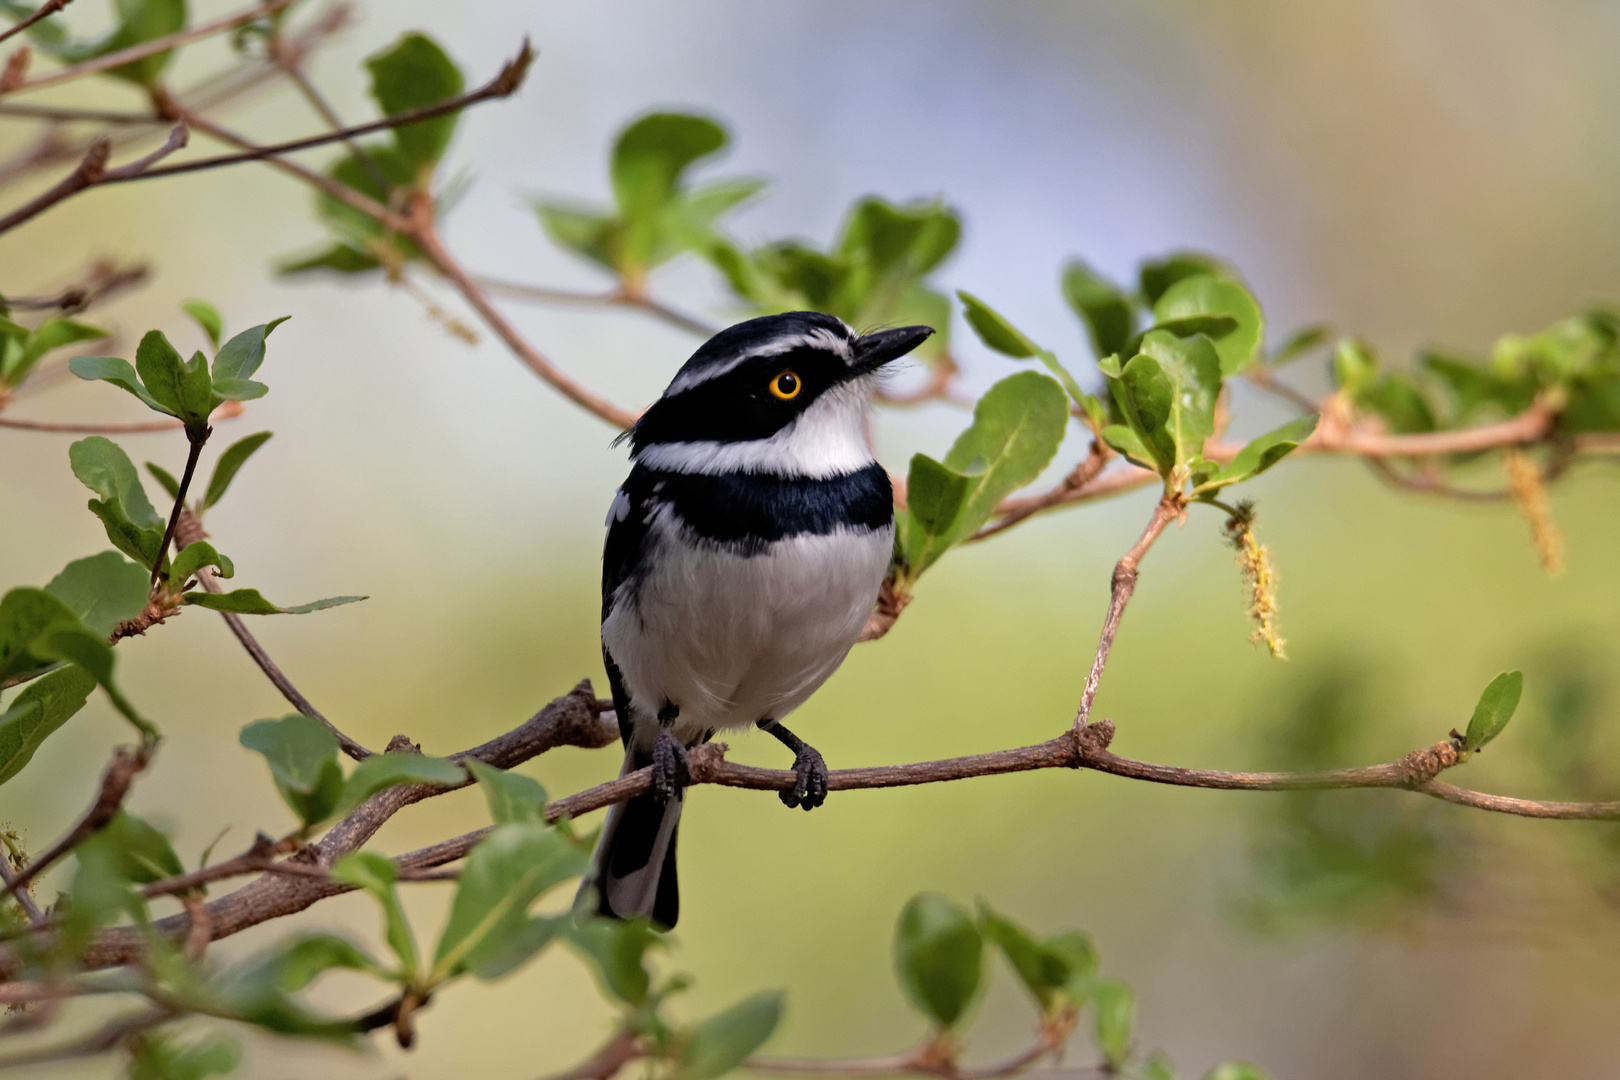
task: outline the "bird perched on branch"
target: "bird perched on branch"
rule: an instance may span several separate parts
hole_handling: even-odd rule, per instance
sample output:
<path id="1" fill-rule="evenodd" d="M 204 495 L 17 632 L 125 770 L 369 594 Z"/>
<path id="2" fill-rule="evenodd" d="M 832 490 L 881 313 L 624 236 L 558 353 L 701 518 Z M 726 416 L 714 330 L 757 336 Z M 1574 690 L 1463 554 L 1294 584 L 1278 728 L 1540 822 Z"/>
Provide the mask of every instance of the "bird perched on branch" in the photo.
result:
<path id="1" fill-rule="evenodd" d="M 627 435 L 634 465 L 609 509 L 603 568 L 602 649 L 625 751 L 624 772 L 654 766 L 652 789 L 611 809 L 583 892 L 594 887 L 600 913 L 621 918 L 648 916 L 667 928 L 677 921 L 676 833 L 689 773 L 687 750 L 725 729 L 758 726 L 793 751 L 796 784 L 780 796 L 789 807 L 815 808 L 826 799 L 828 774 L 823 757 L 780 723 L 838 668 L 871 616 L 893 549 L 892 488 L 886 472 L 870 455 L 865 428 L 868 400 L 881 371 L 934 332 L 917 325 L 859 336 L 836 317 L 795 311 L 749 320 L 721 331 L 698 349 Z"/>

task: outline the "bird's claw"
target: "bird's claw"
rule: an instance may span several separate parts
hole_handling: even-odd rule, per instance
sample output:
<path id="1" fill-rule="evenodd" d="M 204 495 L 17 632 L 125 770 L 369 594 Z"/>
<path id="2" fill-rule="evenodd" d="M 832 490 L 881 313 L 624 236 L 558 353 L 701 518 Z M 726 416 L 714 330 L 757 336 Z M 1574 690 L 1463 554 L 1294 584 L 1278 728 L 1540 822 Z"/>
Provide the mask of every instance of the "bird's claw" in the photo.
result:
<path id="1" fill-rule="evenodd" d="M 653 758 L 652 789 L 659 801 L 666 803 L 680 796 L 690 781 L 690 764 L 687 750 L 675 737 L 669 728 L 665 727 L 660 729 L 653 748 Z"/>
<path id="2" fill-rule="evenodd" d="M 806 812 L 822 805 L 827 797 L 829 780 L 829 770 L 821 754 L 812 747 L 806 746 L 796 754 L 793 769 L 796 779 L 795 787 L 778 792 L 780 799 L 788 807 L 800 807 Z"/>

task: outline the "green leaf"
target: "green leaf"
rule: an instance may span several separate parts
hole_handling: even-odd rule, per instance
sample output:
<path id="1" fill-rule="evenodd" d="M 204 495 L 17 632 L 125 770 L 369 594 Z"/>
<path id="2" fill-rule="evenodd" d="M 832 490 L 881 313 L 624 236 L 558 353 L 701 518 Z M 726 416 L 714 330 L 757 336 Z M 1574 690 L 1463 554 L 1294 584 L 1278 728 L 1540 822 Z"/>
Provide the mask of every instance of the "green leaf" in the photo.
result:
<path id="1" fill-rule="evenodd" d="M 1230 276 L 1230 272 L 1225 265 L 1213 257 L 1193 252 L 1177 252 L 1161 260 L 1151 260 L 1141 264 L 1139 276 L 1140 289 L 1144 302 L 1151 307 L 1177 282 L 1197 275 Z"/>
<path id="2" fill-rule="evenodd" d="M 45 590 L 60 600 L 92 631 L 105 637 L 111 634 L 118 624 L 139 615 L 149 601 L 149 572 L 124 559 L 117 552 L 109 551 L 71 562 L 45 586 Z"/>
<path id="3" fill-rule="evenodd" d="M 554 242 L 609 270 L 619 270 L 618 241 L 621 229 L 617 220 L 612 217 L 554 204 L 536 202 L 532 204 L 543 229 Z"/>
<path id="4" fill-rule="evenodd" d="M 958 291 L 958 297 L 962 300 L 967 320 L 987 346 L 998 352 L 1016 359 L 1035 357 L 1050 371 L 1077 404 L 1082 404 L 1086 396 L 1072 376 L 1050 351 L 1041 348 L 1015 328 L 1009 321 L 969 293 Z"/>
<path id="5" fill-rule="evenodd" d="M 182 310 L 193 318 L 203 330 L 209 339 L 212 348 L 218 350 L 224 331 L 224 323 L 223 316 L 213 304 L 200 299 L 185 300 L 181 305 Z"/>
<path id="6" fill-rule="evenodd" d="M 153 462 L 149 461 L 145 463 L 148 471 L 160 484 L 171 500 L 178 499 L 180 495 L 179 480 L 165 469 Z"/>
<path id="7" fill-rule="evenodd" d="M 1500 674 L 1490 682 L 1481 695 L 1468 725 L 1465 738 L 1466 749 L 1471 752 L 1482 748 L 1500 734 L 1512 717 L 1519 703 L 1523 686 L 1522 671 L 1515 670 Z"/>
<path id="8" fill-rule="evenodd" d="M 999 381 L 975 404 L 973 424 L 959 436 L 943 461 L 946 467 L 963 473 L 972 472 L 977 481 L 964 500 L 955 535 L 965 538 L 984 524 L 1003 497 L 1035 480 L 1051 462 L 1065 434 L 1069 413 L 1066 394 L 1054 380 L 1035 372 L 1020 372 Z"/>
<path id="9" fill-rule="evenodd" d="M 518 822 L 544 822 L 547 793 L 541 784 L 526 776 L 491 766 L 475 758 L 469 758 L 465 762 L 485 795 L 493 821 L 498 824 Z"/>
<path id="10" fill-rule="evenodd" d="M 775 990 L 755 994 L 694 1026 L 688 1033 L 679 1053 L 676 1074 L 677 1080 L 713 1080 L 736 1069 L 767 1040 L 779 1024 L 783 1009 L 784 994 Z"/>
<path id="11" fill-rule="evenodd" d="M 125 880 L 137 884 L 148 884 L 184 873 L 184 868 L 166 837 L 147 822 L 127 811 L 119 810 L 106 827 L 85 843 L 99 847 L 112 861 L 118 875 Z"/>
<path id="12" fill-rule="evenodd" d="M 459 69 L 438 44 L 424 34 L 413 32 L 402 36 L 391 49 L 368 58 L 366 64 L 372 79 L 371 93 L 386 116 L 392 116 L 453 98 L 463 93 L 466 81 Z M 445 153 L 456 126 L 459 114 L 452 113 L 393 129 L 395 144 L 403 158 L 417 171 L 429 170 Z"/>
<path id="13" fill-rule="evenodd" d="M 208 541 L 195 541 L 175 556 L 168 572 L 171 586 L 182 585 L 207 565 L 217 568 L 220 577 L 229 578 L 234 576 L 234 567 L 229 558 L 217 552 Z"/>
<path id="14" fill-rule="evenodd" d="M 26 336 L 15 350 L 6 349 L 8 362 L 3 374 L 4 383 L 14 386 L 19 385 L 39 360 L 49 353 L 68 344 L 108 337 L 106 330 L 69 320 L 53 318 L 46 320 Z"/>
<path id="15" fill-rule="evenodd" d="M 1080 931 L 1068 931 L 1051 936 L 1043 941 L 1040 946 L 1047 953 L 1061 958 L 1069 970 L 1069 978 L 1062 990 L 1063 995 L 1075 1007 L 1081 1006 L 1088 998 L 1099 963 L 1098 954 L 1090 936 Z"/>
<path id="16" fill-rule="evenodd" d="M 1159 471 L 1160 466 L 1155 456 L 1144 441 L 1132 428 L 1122 425 L 1109 425 L 1102 429 L 1101 436 L 1108 445 L 1134 462 L 1154 471 Z"/>
<path id="17" fill-rule="evenodd" d="M 240 468 L 260 447 L 272 437 L 273 432 L 265 431 L 246 436 L 232 444 L 220 455 L 209 480 L 203 500 L 204 509 L 210 508 L 221 499 Z"/>
<path id="18" fill-rule="evenodd" d="M 1210 480 L 1199 486 L 1200 490 L 1214 490 L 1250 479 L 1270 468 L 1307 439 L 1314 431 L 1320 418 L 1317 413 L 1284 425 L 1252 440 L 1243 447 L 1235 457 Z"/>
<path id="19" fill-rule="evenodd" d="M 729 139 L 722 125 L 706 117 L 675 113 L 653 113 L 636 120 L 619 135 L 612 152 L 610 174 L 615 198 L 627 223 L 650 218 L 674 195 L 686 169 L 698 160 L 722 150 Z"/>
<path id="20" fill-rule="evenodd" d="M 182 1043 L 161 1032 L 148 1031 L 128 1042 L 130 1057 L 127 1080 L 204 1080 L 208 1077 L 226 1075 L 234 1071 L 240 1062 L 240 1050 L 236 1042 L 227 1036 L 214 1034 L 189 1044 Z"/>
<path id="21" fill-rule="evenodd" d="M 69 361 L 69 371 L 79 378 L 88 381 L 106 381 L 132 394 L 153 410 L 171 416 L 175 414 L 156 400 L 141 383 L 135 368 L 127 361 L 117 357 L 95 356 L 74 356 Z"/>
<path id="22" fill-rule="evenodd" d="M 1332 333 L 1332 328 L 1324 323 L 1303 328 L 1290 337 L 1285 343 L 1274 351 L 1267 362 L 1274 368 L 1281 366 L 1299 358 L 1315 349 L 1328 340 Z"/>
<path id="23" fill-rule="evenodd" d="M 19 773 L 29 762 L 40 745 L 83 707 L 97 681 L 81 668 L 70 666 L 38 678 L 14 698 L 8 708 L 0 712 L 0 785 Z"/>
<path id="24" fill-rule="evenodd" d="M 407 783 L 428 783 L 444 785 L 457 785 L 467 782 L 466 774 L 461 766 L 449 760 L 407 751 L 371 755 L 358 763 L 345 784 L 336 811 L 340 815 L 346 815 L 372 795 L 388 788 Z"/>
<path id="25" fill-rule="evenodd" d="M 1052 460 L 1064 436 L 1069 415 L 1067 395 L 1055 381 L 1037 372 L 1020 372 L 998 382 L 976 403 L 973 423 L 956 441 L 942 464 L 919 454 L 912 460 L 902 545 L 912 576 L 920 574 L 940 558 L 949 547 L 971 535 L 987 521 L 1003 497 L 1035 480 Z"/>
<path id="26" fill-rule="evenodd" d="M 985 939 L 997 947 L 1024 985 L 1044 1009 L 1051 1009 L 1057 993 L 1067 985 L 1075 973 L 1065 951 L 1049 949 L 1037 941 L 1022 926 L 995 912 L 981 901 L 980 906 L 981 924 Z"/>
<path id="27" fill-rule="evenodd" d="M 136 368 L 142 382 L 155 400 L 167 411 L 183 420 L 190 427 L 205 425 L 208 417 L 217 404 L 204 355 L 198 351 L 190 361 L 183 360 L 161 331 L 152 330 L 143 337 L 137 349 Z"/>
<path id="28" fill-rule="evenodd" d="M 470 853 L 459 877 L 450 917 L 437 945 L 433 967 L 434 979 L 447 978 L 462 971 L 505 972 L 516 966 L 511 951 L 516 947 L 521 954 L 517 962 L 530 956 L 536 939 L 529 932 L 528 908 L 547 891 L 585 872 L 590 858 L 583 847 L 560 830 L 535 822 L 516 822 L 497 825 Z"/>
<path id="29" fill-rule="evenodd" d="M 11 590 L 0 601 L 0 680 L 19 674 L 28 674 L 60 661 L 68 661 L 81 667 L 103 687 L 113 705 L 148 739 L 156 738 L 156 729 L 140 715 L 113 680 L 114 654 L 105 637 L 88 628 L 64 602 L 45 590 L 25 587 Z"/>
<path id="30" fill-rule="evenodd" d="M 939 894 L 925 893 L 912 897 L 900 914 L 894 940 L 894 958 L 899 979 L 912 1003 L 942 1030 L 950 1030 L 964 1017 L 980 986 L 983 942 L 978 925 L 967 911 Z"/>
<path id="31" fill-rule="evenodd" d="M 75 476 L 101 498 L 90 502 L 90 509 L 103 520 L 109 538 L 115 546 L 150 568 L 155 561 L 166 523 L 150 503 L 133 464 L 121 448 L 104 437 L 93 436 L 71 444 L 69 451 L 70 464 Z"/>
<path id="32" fill-rule="evenodd" d="M 1185 278 L 1170 286 L 1152 306 L 1156 322 L 1165 323 L 1196 318 L 1221 318 L 1233 320 L 1236 328 L 1224 333 L 1211 333 L 1220 362 L 1221 376 L 1228 377 L 1237 374 L 1257 358 L 1264 331 L 1264 320 L 1260 307 L 1248 289 L 1234 280 L 1204 274 Z"/>
<path id="33" fill-rule="evenodd" d="M 1244 1061 L 1230 1061 L 1216 1065 L 1204 1074 L 1202 1080 L 1270 1080 L 1270 1075 L 1257 1066 Z"/>
<path id="34" fill-rule="evenodd" d="M 246 379 L 222 379 L 213 383 L 213 391 L 221 400 L 247 401 L 264 397 L 268 392 L 268 386 L 263 383 Z"/>
<path id="35" fill-rule="evenodd" d="M 240 614 L 266 615 L 283 613 L 302 614 L 364 600 L 366 596 L 338 596 L 287 607 L 280 607 L 265 599 L 257 589 L 244 588 L 222 593 L 190 592 L 183 595 L 183 603 Z"/>
<path id="36" fill-rule="evenodd" d="M 1363 343 L 1355 339 L 1345 338 L 1338 342 L 1332 364 L 1332 369 L 1336 385 L 1355 398 L 1371 385 L 1378 372 L 1379 361 L 1376 353 Z"/>
<path id="37" fill-rule="evenodd" d="M 246 381 L 258 370 L 264 359 L 267 339 L 272 331 L 291 316 L 284 316 L 253 327 L 234 336 L 220 348 L 213 361 L 212 376 L 217 388 L 220 383 L 234 384 L 236 380 Z"/>
<path id="38" fill-rule="evenodd" d="M 663 942 L 646 919 L 619 920 L 587 917 L 572 921 L 563 928 L 567 940 L 589 963 L 604 990 L 620 1001 L 634 1008 L 646 1003 L 651 986 L 651 977 L 645 966 L 645 955 L 649 947 Z"/>
<path id="39" fill-rule="evenodd" d="M 415 940 L 398 897 L 396 888 L 397 868 L 393 860 L 377 852 L 359 851 L 341 858 L 331 867 L 332 878 L 359 887 L 377 900 L 384 916 L 384 939 L 399 961 L 406 981 L 414 981 L 420 966 Z"/>
<path id="40" fill-rule="evenodd" d="M 1125 366 L 1122 378 L 1148 430 L 1138 431 L 1153 448 L 1163 465 L 1185 466 L 1202 453 L 1204 441 L 1213 433 L 1214 404 L 1221 385 L 1220 361 L 1214 345 L 1203 335 L 1183 339 L 1157 329 L 1144 336 L 1143 353 Z M 1143 359 L 1155 359 L 1157 371 L 1140 364 Z M 1152 423 L 1167 406 L 1166 418 L 1158 424 Z"/>
<path id="41" fill-rule="evenodd" d="M 1019 331 L 1004 317 L 973 295 L 959 289 L 956 294 L 963 304 L 965 318 L 986 346 L 997 352 L 1015 359 L 1021 359 L 1033 357 L 1043 350 Z"/>
<path id="42" fill-rule="evenodd" d="M 915 454 L 911 461 L 907 484 L 907 505 L 903 514 L 897 517 L 899 546 L 912 577 L 919 575 L 940 558 L 955 540 L 957 523 L 964 503 L 974 479 L 950 469 L 923 454 Z"/>
<path id="43" fill-rule="evenodd" d="M 382 264 L 380 259 L 351 245 L 339 242 L 333 244 L 322 252 L 299 259 L 284 260 L 276 265 L 277 274 L 289 276 L 319 270 L 327 270 L 346 275 L 369 272 L 380 268 Z"/>
<path id="44" fill-rule="evenodd" d="M 1066 302 L 1085 323 L 1097 358 L 1121 352 L 1127 342 L 1136 332 L 1136 315 L 1134 306 L 1124 293 L 1080 260 L 1074 259 L 1065 267 L 1061 281 L 1061 289 Z"/>
<path id="45" fill-rule="evenodd" d="M 1134 995 L 1124 983 L 1112 978 L 1099 978 L 1091 983 L 1089 996 L 1094 1012 L 1094 1036 L 1097 1046 L 1111 1070 L 1118 1070 L 1128 1061 L 1131 1050 L 1136 1003 Z"/>
<path id="46" fill-rule="evenodd" d="M 1156 1050 L 1149 1054 L 1146 1060 L 1139 1066 L 1137 1075 L 1140 1080 L 1176 1080 L 1176 1073 L 1172 1062 L 1162 1051 Z"/>
<path id="47" fill-rule="evenodd" d="M 357 971 L 382 977 L 387 977 L 381 964 L 364 949 L 342 937 L 324 933 L 312 933 L 278 944 L 269 955 L 259 961 L 259 976 L 268 979 L 279 991 L 292 993 L 302 990 L 328 971 L 340 969 Z"/>
<path id="48" fill-rule="evenodd" d="M 1436 417 L 1426 395 L 1410 375 L 1404 372 L 1392 371 L 1384 373 L 1356 395 L 1356 403 L 1375 412 L 1383 419 L 1390 430 L 1399 434 L 1427 432 L 1437 429 Z"/>
<path id="49" fill-rule="evenodd" d="M 317 720 L 301 714 L 292 714 L 282 718 L 256 721 L 243 728 L 239 738 L 241 745 L 264 756 L 278 791 L 287 804 L 307 828 L 332 816 L 344 789 L 344 778 L 337 760 L 338 743 L 331 731 Z"/>

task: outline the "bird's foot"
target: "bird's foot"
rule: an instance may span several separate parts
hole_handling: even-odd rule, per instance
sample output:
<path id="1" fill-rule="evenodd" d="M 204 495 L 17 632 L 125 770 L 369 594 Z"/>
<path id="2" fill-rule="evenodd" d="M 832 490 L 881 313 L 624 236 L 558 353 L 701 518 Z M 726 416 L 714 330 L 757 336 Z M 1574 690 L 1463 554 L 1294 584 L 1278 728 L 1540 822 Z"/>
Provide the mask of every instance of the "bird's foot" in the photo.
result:
<path id="1" fill-rule="evenodd" d="M 653 760 L 652 789 L 659 801 L 666 803 L 680 796 L 690 781 L 690 765 L 688 752 L 668 727 L 662 727 L 657 735 L 653 749 Z"/>
<path id="2" fill-rule="evenodd" d="M 795 787 L 778 792 L 780 799 L 788 807 L 799 807 L 806 811 L 819 807 L 824 803 L 828 793 L 829 771 L 824 759 L 818 751 L 806 744 L 797 750 L 793 768 L 796 779 Z"/>

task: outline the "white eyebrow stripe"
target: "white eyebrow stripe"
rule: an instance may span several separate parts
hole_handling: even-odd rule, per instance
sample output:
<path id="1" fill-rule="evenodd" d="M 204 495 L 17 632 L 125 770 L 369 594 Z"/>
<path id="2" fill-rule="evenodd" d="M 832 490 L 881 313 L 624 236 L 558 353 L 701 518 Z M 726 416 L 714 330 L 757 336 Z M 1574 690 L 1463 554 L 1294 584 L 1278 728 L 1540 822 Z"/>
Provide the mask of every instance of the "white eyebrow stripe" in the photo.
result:
<path id="1" fill-rule="evenodd" d="M 850 340 L 824 328 L 817 328 L 806 333 L 783 336 L 744 352 L 723 362 L 708 366 L 698 371 L 679 375 L 669 386 L 663 396 L 668 397 L 687 391 L 704 382 L 728 373 L 748 360 L 782 354 L 803 347 L 821 348 L 833 352 L 847 363 L 852 362 L 853 352 Z M 852 331 L 845 325 L 845 330 L 852 335 Z"/>

